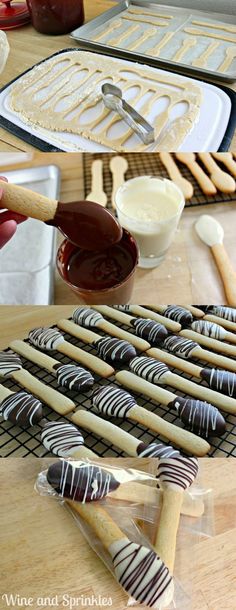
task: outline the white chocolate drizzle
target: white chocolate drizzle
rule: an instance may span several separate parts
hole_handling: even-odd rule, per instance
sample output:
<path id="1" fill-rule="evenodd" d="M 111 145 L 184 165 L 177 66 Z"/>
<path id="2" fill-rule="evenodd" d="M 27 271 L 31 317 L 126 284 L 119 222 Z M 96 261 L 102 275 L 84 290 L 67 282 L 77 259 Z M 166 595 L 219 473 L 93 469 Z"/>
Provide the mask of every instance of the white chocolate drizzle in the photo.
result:
<path id="1" fill-rule="evenodd" d="M 76 324 L 80 324 L 85 327 L 91 328 L 92 327 L 97 327 L 102 320 L 103 320 L 103 316 L 98 312 L 92 309 L 85 307 L 79 307 L 73 312 L 72 316 L 73 320 Z"/>
<path id="2" fill-rule="evenodd" d="M 92 386 L 94 382 L 94 378 L 92 377 L 91 373 L 87 371 L 81 367 L 74 365 L 67 364 L 65 365 L 57 365 L 56 369 L 56 374 L 59 385 L 64 386 L 72 390 L 79 391 L 79 390 L 88 388 Z"/>
<path id="3" fill-rule="evenodd" d="M 157 474 L 161 481 L 163 485 L 168 486 L 178 491 L 180 490 L 184 490 L 191 486 L 197 476 L 198 472 L 198 462 L 197 458 L 191 457 L 186 457 L 180 456 L 180 457 L 164 460 L 166 459 L 161 459 L 158 464 L 158 470 Z"/>
<path id="4" fill-rule="evenodd" d="M 28 337 L 30 342 L 35 346 L 43 350 L 49 351 L 56 350 L 60 344 L 64 342 L 64 337 L 60 332 L 53 328 L 41 327 L 34 329 L 30 332 Z"/>
<path id="5" fill-rule="evenodd" d="M 114 417 L 125 418 L 132 407 L 136 405 L 135 399 L 127 392 L 112 385 L 108 385 L 98 389 L 94 394 L 92 398 L 92 403 L 95 408 L 102 413 L 109 416 Z"/>
<path id="6" fill-rule="evenodd" d="M 144 356 L 140 356 L 131 360 L 129 364 L 130 369 L 136 374 L 143 378 L 151 383 L 164 383 L 168 381 L 167 377 L 170 372 L 167 366 L 163 363 L 151 358 Z"/>
<path id="7" fill-rule="evenodd" d="M 41 439 L 43 444 L 47 450 L 58 456 L 62 457 L 66 457 L 73 456 L 74 451 L 79 447 L 84 444 L 84 439 L 82 435 L 76 427 L 71 424 L 62 422 L 48 422 L 44 427 L 41 435 Z"/>
<path id="8" fill-rule="evenodd" d="M 208 321 L 202 320 L 196 320 L 191 325 L 193 330 L 208 337 L 213 338 L 219 340 L 223 340 L 226 338 L 227 334 L 226 330 L 219 325 Z"/>
<path id="9" fill-rule="evenodd" d="M 196 342 L 174 335 L 166 338 L 163 344 L 164 348 L 174 354 L 182 357 L 185 359 L 187 359 L 193 355 L 196 348 L 200 347 L 199 346 Z"/>
<path id="10" fill-rule="evenodd" d="M 94 343 L 99 355 L 103 360 L 107 360 L 123 362 L 127 362 L 136 355 L 136 350 L 131 344 L 126 341 L 108 337 L 105 337 L 100 339 Z"/>
<path id="11" fill-rule="evenodd" d="M 20 357 L 17 354 L 3 351 L 4 352 L 0 352 L 0 376 L 7 377 L 13 375 L 11 374 L 22 368 L 22 365 Z"/>
<path id="12" fill-rule="evenodd" d="M 174 586 L 172 578 L 168 569 L 154 551 L 131 541 L 127 538 L 123 538 L 112 543 L 109 550 L 112 557 L 115 573 L 118 580 L 125 590 L 137 601 L 147 606 L 157 608 L 163 608 L 169 605 L 173 597 L 174 591 Z"/>

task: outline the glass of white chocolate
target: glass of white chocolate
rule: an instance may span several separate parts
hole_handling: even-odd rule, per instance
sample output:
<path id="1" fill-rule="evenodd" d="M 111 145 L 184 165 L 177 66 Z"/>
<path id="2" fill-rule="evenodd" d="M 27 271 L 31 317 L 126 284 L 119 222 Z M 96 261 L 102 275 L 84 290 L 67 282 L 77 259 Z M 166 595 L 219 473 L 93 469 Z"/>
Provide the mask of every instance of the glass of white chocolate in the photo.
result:
<path id="1" fill-rule="evenodd" d="M 158 266 L 163 260 L 169 247 L 173 240 L 185 203 L 184 197 L 182 191 L 171 181 L 164 178 L 152 176 L 138 176 L 124 183 L 117 191 L 115 196 L 115 200 L 118 218 L 121 225 L 131 233 L 137 242 L 139 250 L 139 266 L 143 268 L 150 268 Z"/>

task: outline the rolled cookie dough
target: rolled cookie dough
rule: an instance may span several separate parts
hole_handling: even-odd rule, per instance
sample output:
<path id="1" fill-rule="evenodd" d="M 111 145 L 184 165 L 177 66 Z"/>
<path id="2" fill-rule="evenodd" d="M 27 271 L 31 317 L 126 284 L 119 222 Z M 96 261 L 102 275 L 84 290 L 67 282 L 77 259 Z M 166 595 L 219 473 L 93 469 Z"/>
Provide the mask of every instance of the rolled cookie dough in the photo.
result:
<path id="1" fill-rule="evenodd" d="M 121 85 L 123 93 L 133 88 L 138 91 L 130 101 L 132 105 L 145 98 L 144 102 L 140 106 L 139 111 L 144 117 L 148 116 L 152 107 L 161 97 L 166 96 L 169 100 L 169 106 L 165 112 L 164 119 L 162 114 L 156 117 L 153 123 L 156 138 L 163 132 L 160 142 L 162 150 L 170 150 L 174 145 L 177 149 L 191 130 L 199 115 L 202 96 L 198 85 L 181 80 L 177 77 L 153 72 L 148 67 L 132 64 L 125 70 L 123 61 L 101 56 L 94 57 L 93 53 L 72 51 L 51 58 L 37 66 L 17 81 L 12 87 L 11 91 L 10 104 L 13 111 L 19 114 L 22 119 L 35 126 L 39 126 L 54 132 L 63 132 L 77 134 L 121 152 L 129 152 L 127 143 L 133 131 L 127 126 L 120 136 L 115 138 L 110 137 L 110 130 L 120 119 L 109 110 L 102 106 L 98 115 L 97 107 L 101 102 L 101 82 L 110 78 L 117 85 Z M 170 129 L 164 129 L 169 120 L 169 115 L 173 106 L 182 101 L 188 102 L 188 107 L 184 115 L 172 120 Z M 81 122 L 81 116 L 86 110 L 95 109 L 94 118 Z M 132 148 L 134 152 L 147 150 L 147 145 L 139 143 Z M 65 109 L 59 109 L 62 101 L 67 103 Z M 81 76 L 78 87 L 78 78 L 81 72 Z M 43 98 L 39 95 L 43 90 Z"/>

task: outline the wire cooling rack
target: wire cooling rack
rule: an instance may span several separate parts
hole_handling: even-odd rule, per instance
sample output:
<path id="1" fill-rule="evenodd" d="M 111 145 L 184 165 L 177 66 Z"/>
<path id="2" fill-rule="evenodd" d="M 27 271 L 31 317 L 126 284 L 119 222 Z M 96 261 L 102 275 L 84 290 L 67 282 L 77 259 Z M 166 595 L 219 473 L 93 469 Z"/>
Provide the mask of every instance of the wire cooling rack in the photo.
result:
<path id="1" fill-rule="evenodd" d="M 128 169 L 124 178 L 128 180 L 139 175 L 157 175 L 169 178 L 168 174 L 159 157 L 159 153 L 126 153 L 121 156 L 126 157 L 128 164 Z M 96 153 L 95 154 L 85 153 L 83 157 L 84 183 L 85 197 L 91 192 L 91 166 L 94 159 L 103 159 L 103 176 L 104 190 L 108 197 L 108 207 L 111 207 L 112 179 L 112 175 L 109 168 L 110 159 L 117 154 L 107 153 L 102 154 Z M 205 205 L 207 204 L 229 202 L 236 200 L 236 194 L 224 194 L 218 191 L 215 196 L 205 196 L 195 179 L 186 166 L 175 159 L 176 162 L 184 178 L 190 181 L 194 188 L 194 195 L 191 199 L 186 201 L 186 207 Z M 199 158 L 197 160 L 198 164 L 207 172 L 206 168 L 202 164 Z M 218 164 L 227 172 L 226 168 L 217 161 Z"/>
<path id="2" fill-rule="evenodd" d="M 8 421 L 1 421 L 0 428 L 0 457 L 25 457 L 31 455 L 39 457 L 45 457 L 51 455 L 43 446 L 40 439 L 41 433 L 40 425 L 22 429 Z M 91 410 L 91 395 L 97 385 L 116 383 L 114 377 L 104 379 L 94 374 L 95 385 L 89 392 L 77 393 L 59 387 L 54 376 L 22 357 L 21 358 L 23 366 L 32 374 L 46 384 L 56 389 L 62 394 L 69 395 L 76 405 L 76 409 L 80 407 L 87 410 Z M 209 455 L 217 457 L 236 457 L 236 416 L 223 412 L 226 422 L 226 433 L 221 437 L 211 437 L 209 441 L 212 447 Z M 94 434 L 81 429 L 86 445 L 101 457 L 123 457 L 127 455 L 105 440 L 99 438 Z M 131 421 L 111 418 L 113 423 L 130 433 L 141 441 L 147 444 L 160 441 L 168 444 L 165 439 L 142 426 Z M 168 411 L 166 407 L 132 391 L 139 405 L 144 407 L 179 427 L 184 427 L 174 411 Z M 61 331 L 66 340 L 90 353 L 96 355 L 96 351 L 90 345 L 86 345 L 77 339 Z M 44 410 L 44 417 L 50 421 L 67 421 L 45 405 Z M 67 364 L 71 361 L 61 353 L 56 351 L 49 354 L 63 364 Z M 4 380 L 3 385 L 14 391 L 19 391 L 20 387 L 14 381 L 9 378 Z M 173 372 L 180 374 L 187 379 L 196 380 L 195 378 L 172 368 Z M 116 323 L 116 325 L 125 330 L 134 331 L 130 327 Z M 193 360 L 194 364 L 207 365 L 200 361 Z M 175 389 L 165 385 L 166 389 L 175 393 Z M 178 395 L 187 396 L 183 392 L 178 391 Z M 199 385 L 204 385 L 203 381 L 199 381 Z M 99 329 L 99 334 L 104 335 Z M 121 370 L 117 366 L 116 370 Z"/>

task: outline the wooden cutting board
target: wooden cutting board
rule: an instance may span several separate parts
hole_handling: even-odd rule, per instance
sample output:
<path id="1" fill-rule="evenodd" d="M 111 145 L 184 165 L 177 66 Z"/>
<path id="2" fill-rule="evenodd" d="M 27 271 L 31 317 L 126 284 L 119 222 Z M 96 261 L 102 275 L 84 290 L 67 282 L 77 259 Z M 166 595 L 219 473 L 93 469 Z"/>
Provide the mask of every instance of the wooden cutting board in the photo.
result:
<path id="1" fill-rule="evenodd" d="M 60 600 L 65 593 L 72 597 L 87 596 L 111 596 L 113 601 L 112 610 L 125 610 L 126 596 L 103 564 L 90 548 L 80 532 L 70 514 L 56 501 L 50 498 L 39 496 L 34 490 L 34 485 L 38 472 L 43 470 L 54 460 L 34 458 L 18 459 L 0 459 L 0 481 L 1 491 L 0 514 L 0 544 L 1 566 L 0 599 L 3 593 L 10 593 L 33 598 L 58 596 Z M 236 523 L 235 516 L 236 494 L 236 459 L 211 459 L 201 459 L 202 480 L 206 488 L 213 488 L 215 504 L 215 536 L 211 538 L 195 538 L 194 551 L 191 544 L 191 558 L 195 557 L 190 581 L 189 561 L 179 565 L 176 572 L 193 596 L 192 610 L 234 610 L 236 594 L 235 570 L 236 554 Z M 149 460 L 121 459 L 109 462 L 145 470 L 150 469 Z M 39 606 L 34 600 L 33 610 L 38 610 Z M 5 603 L 1 608 L 6 609 Z M 102 606 L 95 607 L 102 610 Z"/>

